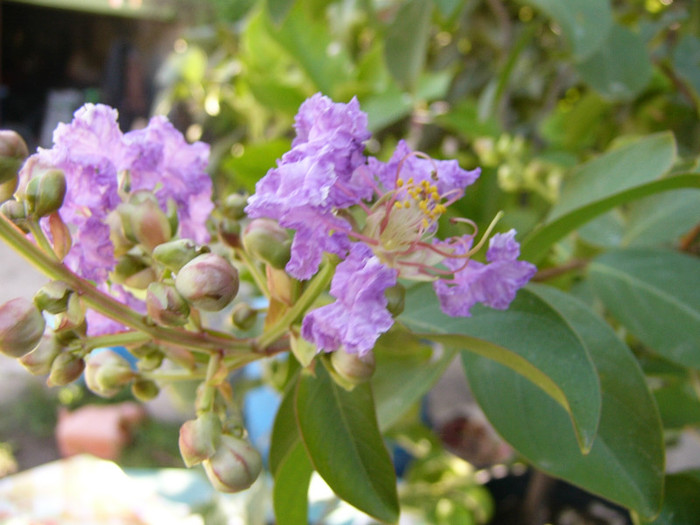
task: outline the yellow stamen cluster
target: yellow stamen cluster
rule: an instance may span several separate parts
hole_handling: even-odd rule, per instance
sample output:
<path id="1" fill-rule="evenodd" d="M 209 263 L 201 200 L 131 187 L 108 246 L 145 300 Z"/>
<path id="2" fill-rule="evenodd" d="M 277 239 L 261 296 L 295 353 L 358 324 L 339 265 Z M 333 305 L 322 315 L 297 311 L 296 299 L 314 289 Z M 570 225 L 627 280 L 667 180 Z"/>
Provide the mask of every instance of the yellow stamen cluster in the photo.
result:
<path id="1" fill-rule="evenodd" d="M 418 207 L 424 216 L 421 222 L 423 229 L 427 229 L 432 222 L 436 221 L 439 216 L 446 211 L 446 206 L 440 202 L 442 198 L 439 193 L 436 185 L 432 184 L 425 180 L 421 181 L 420 184 L 415 184 L 412 177 L 405 181 L 399 177 L 396 182 L 396 187 L 401 188 L 405 186 L 410 199 L 395 202 L 394 206 L 397 208 L 410 208 L 412 205 L 412 201 L 417 203 Z"/>

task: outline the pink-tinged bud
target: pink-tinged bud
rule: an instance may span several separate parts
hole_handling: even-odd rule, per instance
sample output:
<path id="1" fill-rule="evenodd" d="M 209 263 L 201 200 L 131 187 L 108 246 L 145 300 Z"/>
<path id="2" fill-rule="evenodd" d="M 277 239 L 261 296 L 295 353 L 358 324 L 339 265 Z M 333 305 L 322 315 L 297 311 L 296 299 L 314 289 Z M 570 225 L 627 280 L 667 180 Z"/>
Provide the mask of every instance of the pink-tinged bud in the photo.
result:
<path id="1" fill-rule="evenodd" d="M 28 215 L 25 203 L 12 199 L 13 200 L 8 200 L 0 205 L 0 214 L 4 215 L 9 220 L 25 233 L 29 233 L 29 229 L 27 225 Z"/>
<path id="2" fill-rule="evenodd" d="M 175 283 L 177 289 L 184 298 L 197 308 L 207 311 L 219 311 L 228 305 L 235 297 L 238 292 L 239 286 L 238 271 L 224 258 L 216 254 L 210 253 L 198 256 L 188 263 L 178 272 Z"/>
<path id="3" fill-rule="evenodd" d="M 139 289 L 146 289 L 150 283 L 155 282 L 157 277 L 155 270 L 149 265 L 147 261 L 137 255 L 125 254 L 118 261 L 114 269 L 110 274 L 112 281 L 119 284 L 123 284 L 132 288 Z"/>
<path id="4" fill-rule="evenodd" d="M 154 248 L 152 256 L 154 260 L 174 272 L 178 272 L 182 267 L 196 257 L 209 251 L 208 247 L 199 247 L 191 239 L 178 239 L 161 244 Z"/>
<path id="5" fill-rule="evenodd" d="M 65 175 L 62 170 L 52 169 L 38 174 L 29 181 L 26 188 L 26 199 L 28 212 L 35 217 L 44 217 L 58 210 L 62 205 L 67 190 Z"/>
<path id="6" fill-rule="evenodd" d="M 153 381 L 148 379 L 139 378 L 134 380 L 131 386 L 132 395 L 141 402 L 146 402 L 151 400 L 158 396 L 160 390 L 157 384 Z"/>
<path id="7" fill-rule="evenodd" d="M 222 203 L 222 212 L 224 216 L 235 221 L 242 219 L 246 216 L 245 209 L 247 205 L 247 197 L 238 193 L 234 193 L 227 196 Z"/>
<path id="8" fill-rule="evenodd" d="M 283 269 L 290 259 L 291 241 L 285 229 L 280 226 L 276 221 L 269 219 L 255 219 L 249 223 L 244 232 L 243 237 L 243 244 L 247 252 L 254 257 L 267 263 L 277 269 Z"/>
<path id="9" fill-rule="evenodd" d="M 57 314 L 65 311 L 68 307 L 68 301 L 73 292 L 64 281 L 53 281 L 48 283 L 38 290 L 34 296 L 34 302 L 39 309 L 53 314 Z"/>
<path id="10" fill-rule="evenodd" d="M 19 358 L 33 350 L 39 343 L 44 332 L 46 323 L 41 313 L 32 302 L 24 298 L 17 298 L 7 302 L 0 307 L 0 352 L 10 357 Z"/>
<path id="11" fill-rule="evenodd" d="M 227 435 L 221 435 L 221 442 L 214 455 L 202 462 L 206 473 L 213 486 L 219 491 L 230 493 L 242 491 L 250 487 L 262 472 L 262 459 L 260 454 L 247 440 Z"/>
<path id="12" fill-rule="evenodd" d="M 241 235 L 241 227 L 240 222 L 225 218 L 219 222 L 217 226 L 217 232 L 220 240 L 227 245 L 233 248 L 238 249 L 242 248 Z"/>
<path id="13" fill-rule="evenodd" d="M 56 314 L 54 330 L 56 334 L 64 343 L 68 343 L 68 340 L 64 340 L 60 335 L 62 332 L 75 331 L 79 334 L 85 334 L 86 329 L 85 316 L 85 307 L 77 294 L 70 294 L 67 301 L 65 310 Z"/>
<path id="14" fill-rule="evenodd" d="M 246 331 L 253 327 L 258 317 L 258 312 L 246 303 L 238 303 L 234 308 L 232 314 L 232 322 L 235 327 L 241 330 Z"/>
<path id="15" fill-rule="evenodd" d="M 405 294 L 406 292 L 404 286 L 399 283 L 385 289 L 385 296 L 387 299 L 387 309 L 394 318 L 403 312 L 405 305 Z"/>
<path id="16" fill-rule="evenodd" d="M 122 227 L 122 220 L 119 214 L 116 210 L 114 210 L 108 214 L 104 221 L 110 227 L 110 233 L 109 237 L 114 249 L 114 255 L 117 259 L 131 250 L 135 245 L 135 241 L 127 238 Z"/>
<path id="17" fill-rule="evenodd" d="M 50 372 L 53 361 L 62 351 L 62 345 L 57 341 L 55 337 L 48 335 L 44 335 L 41 339 L 38 345 L 34 350 L 20 358 L 19 361 L 32 375 L 45 375 Z"/>
<path id="18" fill-rule="evenodd" d="M 184 462 L 187 467 L 191 467 L 213 456 L 220 444 L 221 440 L 221 422 L 218 416 L 213 412 L 203 412 L 196 419 L 187 421 L 181 426 L 179 436 L 179 447 Z"/>
<path id="19" fill-rule="evenodd" d="M 78 379 L 85 369 L 85 361 L 81 358 L 69 352 L 62 352 L 53 361 L 47 383 L 48 387 L 61 386 L 66 385 Z"/>
<path id="20" fill-rule="evenodd" d="M 375 360 L 374 356 L 371 352 L 364 356 L 348 353 L 341 349 L 331 353 L 330 358 L 332 366 L 331 374 L 335 381 L 342 387 L 348 390 L 352 390 L 357 385 L 367 381 L 372 377 L 375 369 Z"/>
<path id="21" fill-rule="evenodd" d="M 17 178 L 17 173 L 23 162 L 29 154 L 27 146 L 25 142 L 19 134 L 11 130 L 0 130 L 0 184 Z"/>
<path id="22" fill-rule="evenodd" d="M 122 388 L 132 381 L 136 374 L 131 368 L 127 360 L 112 350 L 103 350 L 92 354 L 88 357 L 85 369 L 85 379 L 87 387 L 94 393 L 102 397 L 112 397 L 121 391 Z"/>
<path id="23" fill-rule="evenodd" d="M 140 191 L 131 195 L 129 202 L 118 205 L 117 210 L 122 220 L 122 225 L 126 238 L 139 243 L 151 251 L 157 246 L 171 239 L 173 233 L 168 217 L 161 209 L 154 195 L 146 191 Z"/>
<path id="24" fill-rule="evenodd" d="M 182 326 L 187 323 L 190 312 L 189 305 L 173 286 L 158 282 L 152 282 L 147 289 L 146 302 L 147 310 L 149 317 L 158 324 L 169 326 Z"/>

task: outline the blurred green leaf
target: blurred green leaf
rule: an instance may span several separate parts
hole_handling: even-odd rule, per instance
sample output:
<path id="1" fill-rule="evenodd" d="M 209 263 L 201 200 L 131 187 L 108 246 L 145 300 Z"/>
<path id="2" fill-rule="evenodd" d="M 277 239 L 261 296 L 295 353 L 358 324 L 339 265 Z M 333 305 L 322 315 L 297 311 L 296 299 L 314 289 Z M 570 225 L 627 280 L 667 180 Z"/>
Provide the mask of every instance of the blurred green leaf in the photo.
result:
<path id="1" fill-rule="evenodd" d="M 423 285 L 409 289 L 407 296 L 407 307 L 400 320 L 417 332 L 428 332 L 423 336 L 449 347 L 483 356 L 498 362 L 530 380 L 569 412 L 581 449 L 588 450 L 595 439 L 600 411 L 600 397 L 598 376 L 588 354 L 587 346 L 556 310 L 528 290 L 521 290 L 507 311 L 499 311 L 483 307 L 475 307 L 471 318 L 451 318 L 442 313 L 431 287 Z"/>
<path id="2" fill-rule="evenodd" d="M 251 192 L 253 192 L 257 181 L 266 174 L 269 169 L 275 166 L 276 162 L 290 147 L 290 141 L 286 139 L 278 139 L 256 144 L 251 144 L 244 146 L 243 155 L 236 157 L 229 157 L 222 165 L 222 169 L 234 179 L 237 184 L 242 186 Z"/>
<path id="3" fill-rule="evenodd" d="M 609 0 L 526 0 L 527 3 L 542 10 L 547 14 L 561 27 L 562 31 L 570 46 L 575 59 L 580 60 L 585 59 L 601 48 L 613 25 L 613 18 Z"/>
<path id="4" fill-rule="evenodd" d="M 430 32 L 433 4 L 431 0 L 405 0 L 387 30 L 385 40 L 385 56 L 387 67 L 396 80 L 404 89 L 412 90 L 425 63 Z"/>
<path id="5" fill-rule="evenodd" d="M 296 381 L 294 381 L 286 391 L 281 401 L 276 414 L 271 433 L 270 442 L 270 447 L 268 463 L 270 472 L 275 475 L 285 459 L 300 440 L 297 428 L 297 424 L 295 412 L 295 389 Z"/>
<path id="6" fill-rule="evenodd" d="M 627 212 L 627 222 L 622 234 L 621 245 L 626 246 L 657 246 L 663 244 L 669 245 L 694 227 L 698 222 L 698 210 L 700 210 L 700 191 L 692 190 L 679 190 L 653 196 L 631 204 Z"/>
<path id="7" fill-rule="evenodd" d="M 700 278 L 700 259 L 672 251 L 639 248 L 609 252 L 597 257 L 589 267 L 589 279 L 597 295 L 613 316 L 646 345 L 668 359 L 689 367 L 700 368 Z"/>
<path id="8" fill-rule="evenodd" d="M 686 81 L 693 91 L 697 102 L 700 102 L 700 37 L 689 34 L 684 34 L 673 52 L 673 64 L 677 73 Z"/>
<path id="9" fill-rule="evenodd" d="M 597 436 L 589 453 L 581 454 L 574 434 L 566 423 L 568 416 L 565 410 L 532 384 L 503 365 L 469 352 L 462 355 L 470 386 L 479 404 L 494 427 L 520 454 L 539 469 L 634 510 L 647 517 L 655 515 L 661 504 L 664 469 L 664 455 L 662 429 L 657 410 L 639 365 L 629 350 L 616 336 L 610 327 L 583 304 L 569 295 L 549 287 L 532 286 L 530 292 L 558 312 L 590 352 L 600 377 L 602 393 L 602 412 Z M 576 375 L 579 371 L 572 366 L 569 373 Z"/>
<path id="10" fill-rule="evenodd" d="M 645 88 L 651 79 L 652 73 L 652 65 L 646 50 L 645 43 L 639 35 L 622 26 L 614 25 L 605 43 L 595 53 L 576 65 L 577 70 L 585 82 L 604 97 L 612 101 L 622 101 L 631 100 Z"/>
<path id="11" fill-rule="evenodd" d="M 463 99 L 447 112 L 435 118 L 436 123 L 471 140 L 481 137 L 488 137 L 497 138 L 502 132 L 501 128 L 496 119 L 492 118 L 481 120 L 478 115 L 478 110 L 476 102 L 472 99 Z"/>
<path id="12" fill-rule="evenodd" d="M 700 425 L 700 401 L 697 394 L 687 382 L 679 382 L 679 383 L 668 385 L 657 389 L 653 391 L 660 412 L 664 427 L 667 429 L 681 429 L 687 426 L 696 426 Z"/>
<path id="13" fill-rule="evenodd" d="M 290 10 L 294 4 L 294 0 L 267 0 L 267 6 L 270 17 L 273 22 L 278 25 L 283 23 Z"/>
<path id="14" fill-rule="evenodd" d="M 465 0 L 433 0 L 439 11 L 444 17 L 449 18 L 456 14 L 458 9 L 465 3 Z"/>
<path id="15" fill-rule="evenodd" d="M 324 367 L 318 364 L 314 376 L 302 373 L 296 389 L 296 415 L 301 436 L 314 468 L 339 497 L 366 513 L 380 520 L 391 522 L 397 521 L 399 511 L 395 472 L 390 456 L 384 444 L 377 423 L 371 387 L 369 383 L 360 384 L 349 392 L 335 384 Z"/>
<path id="16" fill-rule="evenodd" d="M 669 475 L 666 479 L 665 497 L 663 506 L 659 515 L 651 521 L 642 520 L 642 524 L 647 525 L 698 525 L 700 521 L 700 479 L 700 470 L 692 470 Z"/>
<path id="17" fill-rule="evenodd" d="M 298 439 L 279 465 L 274 477 L 273 502 L 275 516 L 277 525 L 308 525 L 308 491 L 313 469 L 303 445 Z"/>

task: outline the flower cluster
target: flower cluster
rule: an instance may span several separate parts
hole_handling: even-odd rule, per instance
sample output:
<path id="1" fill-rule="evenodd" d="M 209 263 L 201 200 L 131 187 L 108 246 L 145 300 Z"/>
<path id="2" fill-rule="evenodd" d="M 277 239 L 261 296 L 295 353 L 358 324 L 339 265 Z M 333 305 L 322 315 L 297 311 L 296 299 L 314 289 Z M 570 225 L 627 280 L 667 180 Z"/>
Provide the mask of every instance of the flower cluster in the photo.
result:
<path id="1" fill-rule="evenodd" d="M 399 278 L 432 281 L 443 311 L 450 316 L 469 316 L 471 307 L 478 302 L 500 309 L 507 307 L 520 287 L 524 286 L 536 271 L 532 264 L 518 260 L 519 246 L 514 239 L 514 231 L 493 235 L 483 264 L 470 259 L 479 250 L 489 232 L 475 245 L 476 227 L 470 220 L 459 220 L 470 225 L 470 234 L 441 240 L 437 238 L 438 220 L 479 176 L 480 170 L 464 171 L 456 161 L 438 161 L 412 150 L 402 140 L 387 163 L 365 156 L 363 142 L 370 137 L 366 117 L 355 98 L 347 104 L 335 103 L 318 93 L 302 105 L 294 123 L 297 134 L 291 148 L 258 183 L 246 209 L 249 216 L 276 219 L 280 225 L 295 231 L 287 272 L 298 279 L 307 280 L 318 270 L 324 251 L 334 254 L 342 260 L 337 267 L 330 290 L 335 302 L 309 312 L 303 320 L 302 335 L 323 351 L 343 350 L 363 356 L 371 351 L 378 336 L 392 327 L 393 319 L 387 308 L 386 290 L 396 284 Z"/>
<path id="2" fill-rule="evenodd" d="M 117 122 L 117 111 L 105 105 L 86 104 L 76 112 L 72 123 L 59 125 L 54 133 L 54 146 L 50 149 L 41 149 L 27 160 L 20 173 L 19 191 L 26 187 L 30 179 L 48 169 L 58 168 L 65 173 L 67 193 L 59 214 L 71 231 L 72 245 L 64 260 L 69 268 L 82 277 L 95 282 L 98 286 L 135 309 L 145 311 L 143 304 L 118 285 L 108 286 L 109 275 L 117 263 L 114 242 L 114 211 L 132 194 L 144 189 L 153 195 L 162 211 L 175 210 L 179 227 L 179 236 L 203 243 L 209 240 L 205 222 L 214 206 L 211 200 L 212 182 L 205 170 L 208 160 L 209 146 L 203 143 L 189 144 L 164 116 L 153 117 L 145 129 L 122 133 Z M 113 331 L 117 326 L 102 319 L 103 323 L 88 324 L 92 334 Z"/>

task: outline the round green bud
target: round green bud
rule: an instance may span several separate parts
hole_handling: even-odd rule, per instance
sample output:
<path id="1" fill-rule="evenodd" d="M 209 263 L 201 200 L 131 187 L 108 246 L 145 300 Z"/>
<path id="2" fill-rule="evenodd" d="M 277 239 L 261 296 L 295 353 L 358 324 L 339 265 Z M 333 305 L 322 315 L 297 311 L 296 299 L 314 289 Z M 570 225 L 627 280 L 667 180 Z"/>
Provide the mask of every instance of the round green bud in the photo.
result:
<path id="1" fill-rule="evenodd" d="M 159 387 L 154 381 L 142 378 L 138 378 L 133 381 L 131 385 L 131 391 L 133 396 L 140 401 L 145 402 L 150 401 L 159 395 Z"/>
<path id="2" fill-rule="evenodd" d="M 258 316 L 258 312 L 246 303 L 238 303 L 234 308 L 232 314 L 232 323 L 237 328 L 244 331 L 251 329 L 254 325 Z"/>
<path id="3" fill-rule="evenodd" d="M 18 227 L 25 233 L 29 233 L 29 229 L 27 225 L 28 215 L 25 203 L 12 199 L 2 203 L 0 206 L 0 213 Z"/>
<path id="4" fill-rule="evenodd" d="M 221 437 L 221 441 L 214 455 L 202 462 L 206 473 L 213 486 L 219 491 L 229 493 L 239 492 L 248 488 L 255 482 L 262 470 L 262 459 L 260 454 L 247 440 L 223 434 Z"/>
<path id="5" fill-rule="evenodd" d="M 228 305 L 237 295 L 239 287 L 238 271 L 224 258 L 216 254 L 209 253 L 198 256 L 181 268 L 176 277 L 175 286 L 179 293 L 188 301 L 197 308 L 207 311 L 219 311 Z"/>
<path id="6" fill-rule="evenodd" d="M 178 440 L 181 455 L 186 466 L 191 467 L 198 464 L 214 455 L 221 441 L 221 422 L 218 416 L 213 412 L 204 412 L 195 419 L 187 421 L 181 426 Z"/>
<path id="7" fill-rule="evenodd" d="M 85 369 L 85 361 L 81 358 L 70 352 L 62 352 L 53 361 L 47 382 L 48 387 L 61 386 L 66 385 L 78 379 Z"/>
<path id="8" fill-rule="evenodd" d="M 0 204 L 12 198 L 13 194 L 14 194 L 17 187 L 17 179 L 12 179 L 0 184 Z"/>
<path id="9" fill-rule="evenodd" d="M 29 154 L 27 146 L 25 142 L 17 132 L 10 130 L 0 130 L 0 185 L 16 178 L 17 173 L 23 162 Z"/>
<path id="10" fill-rule="evenodd" d="M 155 282 L 157 277 L 155 270 L 149 265 L 147 260 L 137 255 L 127 253 L 120 257 L 114 269 L 110 275 L 113 282 L 138 289 L 146 289 L 150 283 Z"/>
<path id="11" fill-rule="evenodd" d="M 24 298 L 17 298 L 4 303 L 0 308 L 0 352 L 10 357 L 19 358 L 33 350 L 39 343 L 44 332 L 46 324 L 41 313 L 32 302 Z"/>
<path id="12" fill-rule="evenodd" d="M 247 252 L 254 257 L 269 264 L 274 268 L 283 270 L 290 258 L 291 248 L 291 241 L 285 229 L 280 226 L 276 221 L 269 219 L 255 219 L 246 226 L 243 236 L 243 244 Z"/>
<path id="13" fill-rule="evenodd" d="M 27 185 L 26 190 L 26 194 L 27 208 L 30 214 L 36 217 L 44 217 L 58 210 L 62 205 L 67 189 L 65 175 L 62 170 L 52 169 L 39 174 L 31 179 Z"/>
<path id="14" fill-rule="evenodd" d="M 330 360 L 333 368 L 332 375 L 338 384 L 346 389 L 350 390 L 359 384 L 368 381 L 373 375 L 375 368 L 375 360 L 374 356 L 371 352 L 363 356 L 348 353 L 341 349 L 331 353 Z"/>
<path id="15" fill-rule="evenodd" d="M 150 252 L 157 246 L 171 239 L 173 233 L 169 218 L 161 209 L 154 195 L 146 190 L 136 192 L 130 196 L 129 201 L 118 206 L 117 211 L 121 217 L 123 230 L 127 239 L 140 243 Z"/>
<path id="16" fill-rule="evenodd" d="M 135 375 L 128 362 L 124 357 L 111 350 L 104 350 L 97 352 L 93 352 L 87 359 L 85 370 L 85 381 L 88 388 L 94 393 L 102 397 L 112 397 L 121 391 L 124 386 L 131 382 Z"/>
<path id="17" fill-rule="evenodd" d="M 234 193 L 227 196 L 222 203 L 222 212 L 224 216 L 230 219 L 237 220 L 243 219 L 246 215 L 245 208 L 247 205 L 247 196 L 238 193 Z"/>
<path id="18" fill-rule="evenodd" d="M 152 255 L 154 260 L 166 267 L 174 272 L 178 272 L 182 267 L 196 257 L 206 252 L 208 248 L 198 247 L 191 239 L 177 239 L 161 244 L 154 248 Z"/>
<path id="19" fill-rule="evenodd" d="M 385 296 L 387 299 L 387 309 L 394 318 L 403 312 L 405 305 L 405 296 L 406 292 L 404 286 L 398 283 L 385 290 Z"/>
<path id="20" fill-rule="evenodd" d="M 33 375 L 45 375 L 50 372 L 53 361 L 61 352 L 63 348 L 56 338 L 49 335 L 44 335 L 41 339 L 37 347 L 29 353 L 19 358 L 19 362 Z"/>
<path id="21" fill-rule="evenodd" d="M 187 323 L 190 310 L 188 303 L 178 292 L 175 287 L 158 282 L 153 282 L 148 285 L 146 296 L 146 306 L 149 317 L 158 324 L 169 326 L 182 326 Z"/>
<path id="22" fill-rule="evenodd" d="M 218 223 L 217 228 L 218 237 L 222 242 L 231 247 L 238 249 L 242 248 L 241 239 L 241 224 L 237 221 L 225 218 Z"/>
<path id="23" fill-rule="evenodd" d="M 68 301 L 73 292 L 65 282 L 61 281 L 51 281 L 39 289 L 34 296 L 34 302 L 39 309 L 54 314 L 65 312 L 68 307 Z"/>

